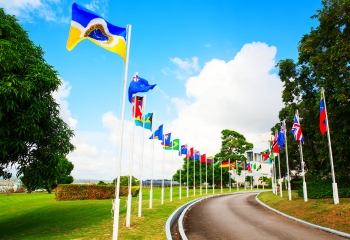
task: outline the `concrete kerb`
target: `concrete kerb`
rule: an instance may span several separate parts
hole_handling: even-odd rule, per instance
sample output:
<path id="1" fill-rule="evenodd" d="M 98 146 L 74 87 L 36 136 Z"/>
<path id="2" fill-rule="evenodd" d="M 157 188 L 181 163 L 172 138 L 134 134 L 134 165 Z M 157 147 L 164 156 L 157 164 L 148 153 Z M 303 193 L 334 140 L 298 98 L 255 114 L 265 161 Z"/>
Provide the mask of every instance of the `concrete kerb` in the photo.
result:
<path id="1" fill-rule="evenodd" d="M 223 196 L 233 194 L 242 194 L 247 193 L 258 192 L 259 193 L 264 191 L 264 190 L 260 190 L 262 191 L 253 191 L 237 192 L 231 193 L 219 194 L 208 196 L 203 197 L 201 198 L 195 199 L 181 206 L 172 213 L 167 220 L 165 225 L 166 235 L 166 236 L 168 240 L 172 240 L 171 229 L 172 226 L 175 220 L 179 217 L 178 222 L 180 234 L 183 240 L 187 239 L 183 229 L 182 221 L 188 209 L 193 205 L 203 200 L 208 198 L 215 197 Z M 266 190 L 265 191 L 269 191 L 270 190 Z M 181 215 L 179 218 L 180 213 Z"/>
<path id="2" fill-rule="evenodd" d="M 278 211 L 278 210 L 272 208 L 261 202 L 258 198 L 259 193 L 256 197 L 256 201 L 263 206 L 267 208 L 272 211 L 276 212 L 276 213 L 293 220 L 298 222 L 309 226 L 314 228 L 318 229 L 338 235 L 343 237 L 350 238 L 350 234 L 345 233 L 343 232 L 328 228 L 313 224 L 302 220 L 291 216 Z"/>

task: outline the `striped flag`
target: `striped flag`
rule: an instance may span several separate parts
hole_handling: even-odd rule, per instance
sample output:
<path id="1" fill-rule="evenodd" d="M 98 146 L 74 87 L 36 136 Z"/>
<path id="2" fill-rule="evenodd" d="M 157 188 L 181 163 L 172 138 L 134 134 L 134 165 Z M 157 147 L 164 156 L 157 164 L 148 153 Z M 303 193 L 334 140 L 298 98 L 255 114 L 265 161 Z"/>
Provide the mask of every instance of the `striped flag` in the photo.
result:
<path id="1" fill-rule="evenodd" d="M 294 121 L 292 129 L 292 133 L 294 136 L 295 140 L 300 141 L 304 144 L 304 138 L 303 136 L 301 127 L 299 118 L 296 114 L 294 117 Z"/>

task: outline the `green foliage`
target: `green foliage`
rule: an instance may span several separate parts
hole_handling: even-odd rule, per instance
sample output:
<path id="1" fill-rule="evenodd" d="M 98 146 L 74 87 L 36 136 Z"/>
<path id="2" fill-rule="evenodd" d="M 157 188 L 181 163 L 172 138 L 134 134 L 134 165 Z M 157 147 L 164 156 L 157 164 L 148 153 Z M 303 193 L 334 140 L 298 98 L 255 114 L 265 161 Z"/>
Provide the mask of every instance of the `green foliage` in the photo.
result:
<path id="1" fill-rule="evenodd" d="M 35 162 L 29 167 L 27 167 L 20 178 L 22 182 L 27 189 L 28 193 L 29 193 L 36 189 L 41 188 L 46 189 L 49 193 L 59 184 L 68 184 L 72 183 L 74 179 L 70 174 L 74 167 L 74 165 L 64 157 L 60 157 L 58 161 L 58 166 L 54 167 L 51 165 L 46 165 L 38 164 Z"/>
<path id="2" fill-rule="evenodd" d="M 290 59 L 283 60 L 278 63 L 280 80 L 284 83 L 282 98 L 285 105 L 279 113 L 280 121 L 286 119 L 287 129 L 291 129 L 294 115 L 297 108 L 302 119 L 301 124 L 305 142 L 303 146 L 303 154 L 306 161 L 306 168 L 311 171 L 331 171 L 327 137 L 319 132 L 319 113 L 320 91 L 322 87 L 324 88 L 331 136 L 334 166 L 337 176 L 349 176 L 350 170 L 350 145 L 345 143 L 349 142 L 350 130 L 350 82 L 350 43 L 349 39 L 350 29 L 350 23 L 348 19 L 350 5 L 350 1 L 322 0 L 323 8 L 311 17 L 319 21 L 319 25 L 301 38 L 298 48 L 299 56 L 297 63 Z M 294 140 L 292 134 L 287 134 L 289 156 L 291 169 L 300 170 L 298 142 Z M 272 128 L 273 131 L 279 128 L 279 123 Z M 284 149 L 281 153 L 281 158 L 284 159 L 285 154 Z M 280 165 L 285 172 L 285 164 Z"/>
<path id="3" fill-rule="evenodd" d="M 55 191 L 56 199 L 57 201 L 78 200 L 91 200 L 95 199 L 99 200 L 106 199 L 115 199 L 115 186 L 109 185 L 100 185 L 78 184 L 61 184 L 57 186 Z M 128 187 L 120 187 L 120 196 L 128 196 Z M 133 197 L 137 196 L 139 192 L 139 187 L 132 187 L 131 192 Z"/>
<path id="4" fill-rule="evenodd" d="M 307 194 L 308 198 L 314 199 L 329 198 L 333 198 L 333 194 L 332 181 L 330 180 L 322 180 L 324 181 L 311 182 L 307 182 Z M 339 198 L 349 198 L 350 196 L 350 184 L 346 185 L 338 186 L 338 194 Z M 302 185 L 301 187 L 297 192 L 299 196 L 303 197 L 303 190 Z"/>
<path id="5" fill-rule="evenodd" d="M 129 176 L 121 176 L 120 185 L 121 186 L 129 186 Z M 137 178 L 133 176 L 132 175 L 131 186 L 138 186 L 139 184 L 139 182 Z M 117 183 L 117 179 L 119 178 L 115 178 L 112 183 L 112 185 L 115 185 Z"/>
<path id="6" fill-rule="evenodd" d="M 96 184 L 99 185 L 107 185 L 105 182 L 101 181 L 100 181 Z"/>
<path id="7" fill-rule="evenodd" d="M 38 175 L 43 169 L 36 169 L 46 165 L 47 176 L 58 166 L 60 158 L 66 155 L 75 148 L 70 141 L 74 134 L 60 117 L 59 112 L 59 106 L 53 98 L 52 93 L 57 90 L 61 83 L 54 68 L 47 63 L 44 58 L 44 53 L 42 49 L 34 44 L 28 37 L 26 32 L 18 23 L 15 17 L 5 14 L 3 9 L 0 8 L 0 124 L 0 177 L 10 178 L 12 174 L 7 169 L 11 166 L 16 166 L 17 170 L 17 176 L 23 175 L 26 171 L 33 175 Z"/>

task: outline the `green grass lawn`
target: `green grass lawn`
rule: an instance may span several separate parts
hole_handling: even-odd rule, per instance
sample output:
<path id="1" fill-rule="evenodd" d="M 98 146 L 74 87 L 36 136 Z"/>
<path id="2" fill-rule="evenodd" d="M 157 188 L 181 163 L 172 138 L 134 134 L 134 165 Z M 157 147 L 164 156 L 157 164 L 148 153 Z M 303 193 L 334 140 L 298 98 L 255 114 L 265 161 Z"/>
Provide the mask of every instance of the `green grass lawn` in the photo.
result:
<path id="1" fill-rule="evenodd" d="M 112 239 L 113 221 L 111 212 L 112 200 L 55 201 L 55 195 L 43 192 L 30 194 L 24 193 L 17 193 L 10 196 L 0 193 L 0 239 L 23 239 L 28 240 L 46 239 Z M 132 198 L 132 206 L 131 227 L 125 228 L 126 202 L 126 197 L 121 198 L 120 220 L 119 227 L 119 239 L 144 239 L 161 240 L 166 239 L 164 227 L 167 219 L 178 207 L 194 199 L 206 196 L 204 187 L 201 196 L 198 188 L 195 197 L 191 188 L 188 199 L 186 195 L 186 189 L 182 187 L 182 200 L 179 199 L 179 187 L 173 187 L 173 201 L 170 203 L 170 188 L 165 188 L 164 205 L 161 204 L 161 188 L 154 188 L 153 208 L 149 210 L 149 188 L 143 188 L 143 202 L 142 217 L 138 217 L 138 203 L 136 198 Z M 332 205 L 332 199 L 310 199 L 306 204 L 293 190 L 293 200 L 289 201 L 285 190 L 282 198 L 269 192 L 260 195 L 259 199 L 268 205 L 293 216 L 324 226 L 349 233 L 350 199 L 340 199 L 340 205 Z M 208 189 L 208 195 L 212 195 L 212 189 Z M 220 189 L 215 189 L 216 194 L 220 194 Z M 228 193 L 230 189 L 226 188 L 223 193 Z M 232 188 L 233 193 L 237 188 Z"/>
<path id="2" fill-rule="evenodd" d="M 55 201 L 55 195 L 42 192 L 28 193 L 18 193 L 8 196 L 4 194 L 0 194 L 0 239 L 73 239 L 112 239 L 113 221 L 111 212 L 112 204 L 112 200 L 59 201 Z M 202 190 L 202 195 L 200 195 L 200 190 L 196 189 L 196 196 L 193 196 L 193 188 L 189 192 L 189 198 L 186 197 L 186 188 L 182 188 L 182 200 L 179 199 L 179 187 L 173 187 L 173 195 L 172 202 L 170 202 L 170 188 L 165 188 L 164 205 L 161 204 L 161 188 L 154 188 L 153 204 L 153 208 L 149 210 L 149 188 L 143 188 L 143 202 L 142 217 L 137 217 L 138 209 L 138 203 L 137 198 L 132 198 L 131 228 L 125 228 L 126 203 L 126 198 L 121 198 L 119 233 L 119 239 L 166 239 L 164 228 L 165 223 L 168 217 L 180 206 L 193 199 L 206 196 L 204 187 Z M 212 195 L 212 189 L 208 189 L 208 195 Z M 220 193 L 220 189 L 215 189 L 216 194 Z M 230 189 L 224 189 L 224 193 L 228 193 Z M 237 189 L 232 188 L 232 192 Z"/>

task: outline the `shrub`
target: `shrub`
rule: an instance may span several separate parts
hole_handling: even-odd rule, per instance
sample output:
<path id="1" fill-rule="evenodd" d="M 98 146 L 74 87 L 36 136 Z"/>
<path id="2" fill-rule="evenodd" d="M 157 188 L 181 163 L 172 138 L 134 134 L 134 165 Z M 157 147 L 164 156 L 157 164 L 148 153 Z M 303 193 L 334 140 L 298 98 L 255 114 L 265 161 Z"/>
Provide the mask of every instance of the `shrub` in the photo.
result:
<path id="1" fill-rule="evenodd" d="M 59 184 L 55 191 L 56 199 L 57 201 L 70 200 L 92 200 L 99 199 L 97 200 L 108 199 L 115 199 L 115 186 L 107 185 L 99 185 L 77 184 Z M 121 187 L 120 196 L 127 196 L 128 192 L 128 187 Z M 132 187 L 131 192 L 133 197 L 138 195 L 139 191 L 139 187 Z"/>
<path id="2" fill-rule="evenodd" d="M 333 198 L 333 193 L 332 182 L 329 178 L 327 180 L 311 182 L 307 182 L 307 192 L 308 198 L 314 199 L 327 198 Z M 350 196 L 350 187 L 346 185 L 338 185 L 338 194 L 339 198 L 349 198 Z M 301 187 L 297 192 L 299 196 L 303 197 L 303 188 Z"/>

